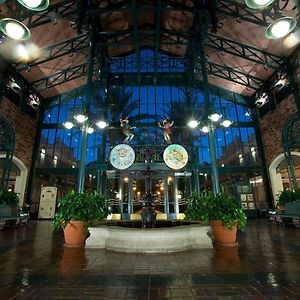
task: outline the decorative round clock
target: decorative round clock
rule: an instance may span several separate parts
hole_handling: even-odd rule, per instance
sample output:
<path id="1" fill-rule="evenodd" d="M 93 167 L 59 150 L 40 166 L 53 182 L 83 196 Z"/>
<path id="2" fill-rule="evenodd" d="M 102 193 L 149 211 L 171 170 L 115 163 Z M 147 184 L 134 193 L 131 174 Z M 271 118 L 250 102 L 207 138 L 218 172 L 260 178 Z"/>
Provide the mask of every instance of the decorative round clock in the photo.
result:
<path id="1" fill-rule="evenodd" d="M 164 161 L 168 167 L 177 170 L 182 168 L 187 164 L 188 160 L 188 154 L 185 148 L 180 145 L 176 144 L 172 144 L 167 147 L 164 151 L 163 156 Z"/>
<path id="2" fill-rule="evenodd" d="M 126 144 L 119 144 L 112 149 L 110 153 L 110 161 L 113 167 L 114 167 L 121 170 L 129 168 L 133 163 L 135 159 L 135 153 L 133 149 L 133 148 Z"/>

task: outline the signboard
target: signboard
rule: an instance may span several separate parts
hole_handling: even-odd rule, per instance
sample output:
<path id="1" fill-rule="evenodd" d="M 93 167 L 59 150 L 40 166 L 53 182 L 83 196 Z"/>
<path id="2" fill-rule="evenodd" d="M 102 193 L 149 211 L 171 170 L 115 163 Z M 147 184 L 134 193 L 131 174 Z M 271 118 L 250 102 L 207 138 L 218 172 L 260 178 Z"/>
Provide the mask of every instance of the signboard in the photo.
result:
<path id="1" fill-rule="evenodd" d="M 163 156 L 164 161 L 168 167 L 177 170 L 182 168 L 187 164 L 188 160 L 188 154 L 185 148 L 180 145 L 176 144 L 172 144 L 167 147 L 164 151 Z"/>
<path id="2" fill-rule="evenodd" d="M 43 219 L 50 219 L 54 218 L 56 205 L 57 191 L 57 187 L 47 186 L 49 187 L 42 187 L 41 192 L 39 208 L 38 218 Z"/>
<path id="3" fill-rule="evenodd" d="M 112 149 L 110 155 L 110 161 L 113 167 L 114 167 L 121 170 L 129 168 L 133 163 L 135 159 L 135 153 L 133 149 L 133 148 L 126 144 L 119 144 Z"/>

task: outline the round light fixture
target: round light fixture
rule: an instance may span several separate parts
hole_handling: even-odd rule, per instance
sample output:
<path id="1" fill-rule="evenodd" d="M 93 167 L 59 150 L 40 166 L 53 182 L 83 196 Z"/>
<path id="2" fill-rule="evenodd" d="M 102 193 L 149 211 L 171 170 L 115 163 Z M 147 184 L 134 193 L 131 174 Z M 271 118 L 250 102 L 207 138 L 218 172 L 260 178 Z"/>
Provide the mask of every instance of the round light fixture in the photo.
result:
<path id="1" fill-rule="evenodd" d="M 226 128 L 230 127 L 233 122 L 227 119 L 222 122 L 221 123 L 222 126 Z"/>
<path id="2" fill-rule="evenodd" d="M 249 8 L 254 9 L 261 9 L 266 7 L 275 1 L 276 0 L 245 0 L 245 3 Z"/>
<path id="3" fill-rule="evenodd" d="M 42 11 L 48 8 L 49 4 L 49 0 L 17 0 L 20 4 L 28 9 L 36 11 Z"/>
<path id="4" fill-rule="evenodd" d="M 101 129 L 103 129 L 108 126 L 107 122 L 103 121 L 99 121 L 95 124 Z"/>
<path id="5" fill-rule="evenodd" d="M 207 126 L 203 126 L 201 129 L 202 132 L 204 133 L 208 133 L 209 131 L 209 127 Z"/>
<path id="6" fill-rule="evenodd" d="M 199 124 L 199 122 L 195 120 L 191 120 L 186 124 L 191 128 L 196 128 Z"/>
<path id="7" fill-rule="evenodd" d="M 87 133 L 90 134 L 94 133 L 94 128 L 92 127 L 88 127 L 87 129 Z"/>
<path id="8" fill-rule="evenodd" d="M 0 21 L 0 29 L 4 34 L 12 39 L 19 40 L 26 40 L 30 38 L 30 32 L 29 30 L 24 24 L 17 20 L 9 18 L 5 18 L 1 20 Z"/>
<path id="9" fill-rule="evenodd" d="M 77 120 L 78 123 L 82 123 L 88 119 L 85 115 L 81 114 L 78 114 L 73 117 Z"/>
<path id="10" fill-rule="evenodd" d="M 265 37 L 269 39 L 278 39 L 283 37 L 290 33 L 292 31 L 293 31 L 297 24 L 297 20 L 295 18 L 291 17 L 283 17 L 277 20 L 276 20 L 268 26 L 265 32 Z"/>
<path id="11" fill-rule="evenodd" d="M 68 121 L 64 123 L 65 128 L 68 129 L 72 129 L 74 125 L 72 122 Z"/>
<path id="12" fill-rule="evenodd" d="M 216 112 L 214 113 L 213 113 L 207 117 L 209 118 L 209 119 L 214 122 L 218 122 L 219 120 L 222 116 L 222 115 Z"/>

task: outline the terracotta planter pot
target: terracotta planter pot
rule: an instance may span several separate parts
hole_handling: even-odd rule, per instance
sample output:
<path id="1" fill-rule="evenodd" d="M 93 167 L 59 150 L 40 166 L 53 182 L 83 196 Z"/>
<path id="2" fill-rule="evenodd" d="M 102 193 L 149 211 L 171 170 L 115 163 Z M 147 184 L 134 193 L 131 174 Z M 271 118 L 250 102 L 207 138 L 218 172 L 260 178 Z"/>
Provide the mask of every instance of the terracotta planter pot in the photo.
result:
<path id="1" fill-rule="evenodd" d="M 85 228 L 84 227 L 85 223 L 81 221 L 70 221 L 67 225 L 64 230 L 64 234 L 65 242 L 64 246 L 66 247 L 70 247 L 74 248 L 83 247 L 85 246 L 86 232 Z"/>
<path id="2" fill-rule="evenodd" d="M 236 246 L 237 244 L 236 238 L 237 236 L 237 225 L 234 225 L 232 229 L 228 229 L 223 226 L 221 221 L 219 220 L 211 220 L 210 223 L 215 239 L 215 244 L 221 246 Z"/>

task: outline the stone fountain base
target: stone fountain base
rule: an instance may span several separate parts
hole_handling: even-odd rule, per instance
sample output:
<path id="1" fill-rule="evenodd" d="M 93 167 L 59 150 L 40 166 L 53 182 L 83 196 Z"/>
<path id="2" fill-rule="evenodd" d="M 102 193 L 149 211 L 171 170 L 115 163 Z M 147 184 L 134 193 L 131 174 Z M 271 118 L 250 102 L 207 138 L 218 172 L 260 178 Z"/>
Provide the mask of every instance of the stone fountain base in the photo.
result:
<path id="1" fill-rule="evenodd" d="M 124 252 L 147 253 L 161 253 L 174 252 L 194 249 L 213 248 L 212 239 L 208 236 L 211 231 L 210 226 L 208 226 L 197 224 L 187 225 L 165 228 L 144 229 L 140 228 L 126 228 L 122 227 L 101 225 L 96 227 L 89 227 L 90 235 L 86 241 L 86 248 L 96 248 Z"/>

